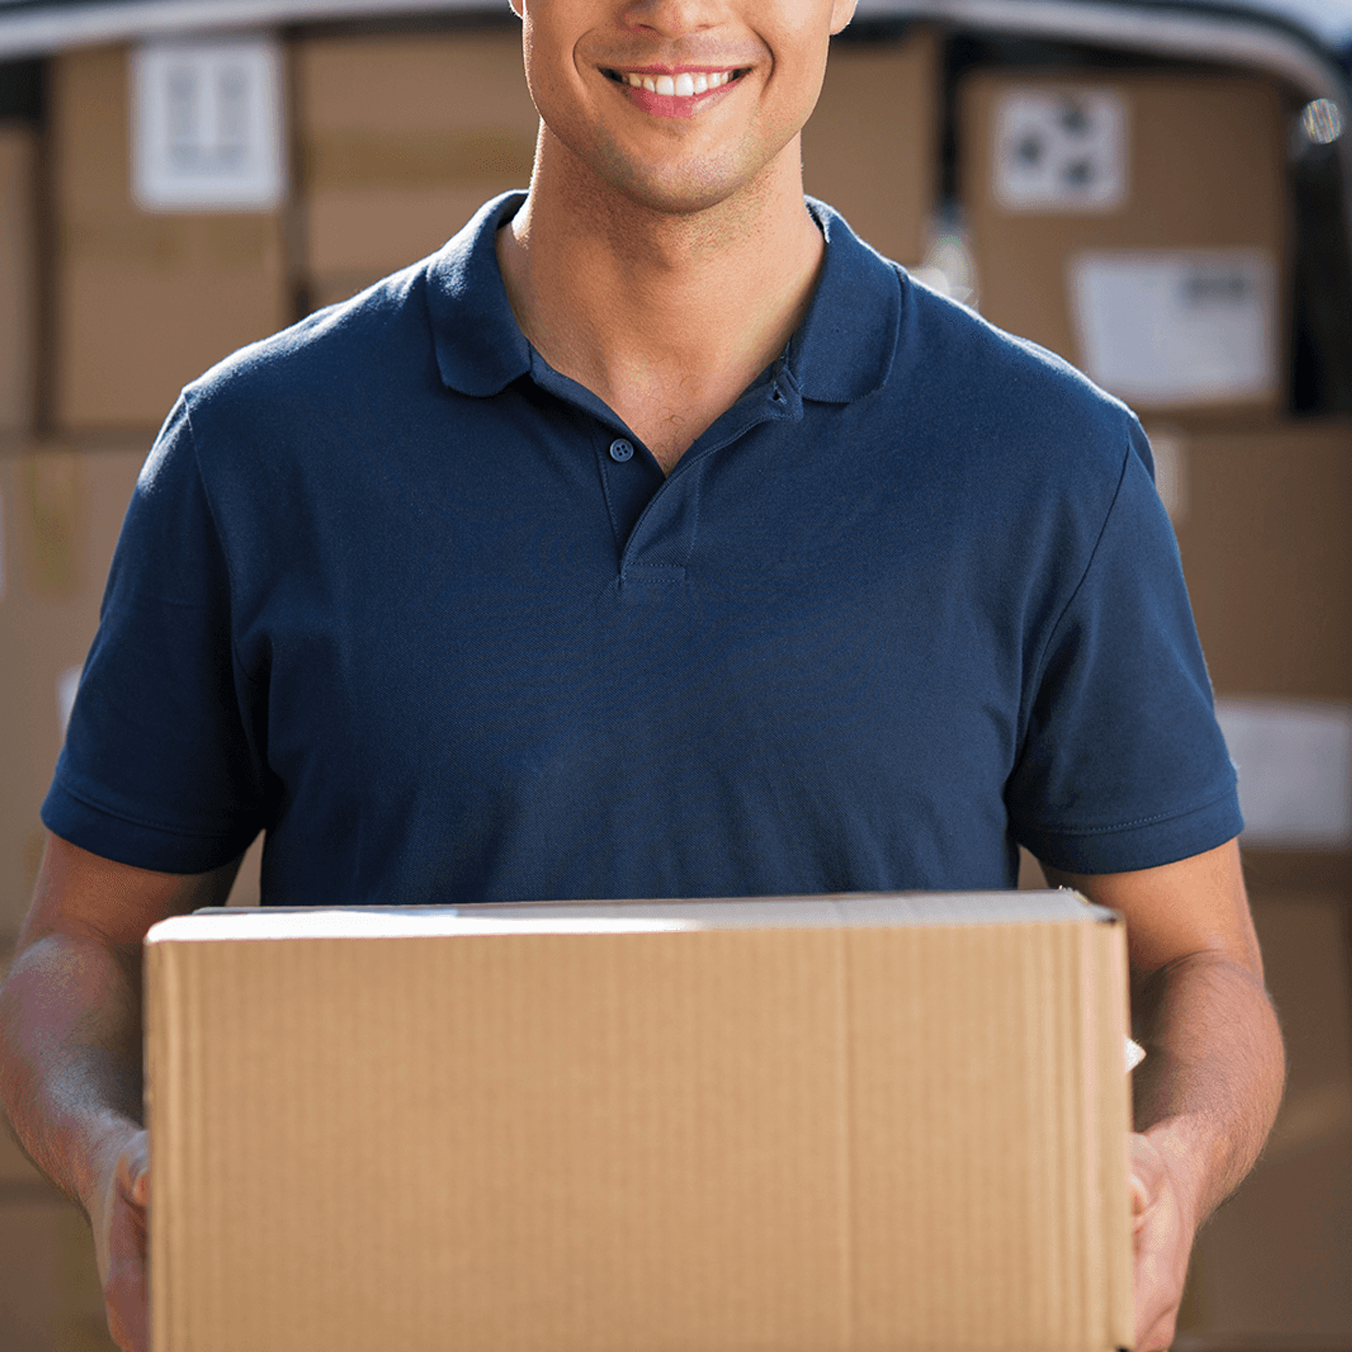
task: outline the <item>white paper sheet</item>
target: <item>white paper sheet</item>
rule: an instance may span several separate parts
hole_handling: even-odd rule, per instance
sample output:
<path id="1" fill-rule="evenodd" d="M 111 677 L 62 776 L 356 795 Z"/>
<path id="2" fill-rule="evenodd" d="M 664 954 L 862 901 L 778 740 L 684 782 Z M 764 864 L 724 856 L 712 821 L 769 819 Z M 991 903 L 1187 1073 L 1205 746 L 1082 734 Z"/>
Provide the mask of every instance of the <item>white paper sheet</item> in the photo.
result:
<path id="1" fill-rule="evenodd" d="M 1261 397 L 1275 392 L 1278 383 L 1276 317 L 1277 268 L 1273 257 L 1260 250 L 1236 250 L 1084 253 L 1070 259 L 1070 300 L 1083 366 L 1092 379 L 1126 400 L 1162 404 L 1192 404 Z"/>
<path id="2" fill-rule="evenodd" d="M 1352 706 L 1340 703 L 1292 700 L 1218 698 L 1217 716 L 1239 773 L 1240 800 L 1246 823 L 1243 839 L 1246 843 L 1281 848 L 1344 848 L 1352 844 Z"/>
<path id="3" fill-rule="evenodd" d="M 1101 88 L 1054 90 L 1029 88 L 1009 92 L 997 105 L 992 189 L 998 202 L 1007 211 L 1063 212 L 1075 213 L 1115 211 L 1125 202 L 1128 192 L 1127 122 L 1126 106 L 1115 92 Z"/>

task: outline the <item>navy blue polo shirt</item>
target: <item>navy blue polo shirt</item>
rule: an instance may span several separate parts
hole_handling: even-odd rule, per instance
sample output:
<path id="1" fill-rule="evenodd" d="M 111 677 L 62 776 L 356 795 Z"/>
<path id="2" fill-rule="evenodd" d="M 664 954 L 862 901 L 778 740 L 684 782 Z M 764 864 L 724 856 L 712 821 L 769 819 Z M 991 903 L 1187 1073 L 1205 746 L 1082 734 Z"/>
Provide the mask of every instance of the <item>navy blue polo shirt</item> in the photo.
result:
<path id="1" fill-rule="evenodd" d="M 810 314 L 779 359 L 685 454 L 668 478 L 628 427 L 593 394 L 549 368 L 513 321 L 495 259 L 494 234 L 522 197 L 496 199 L 437 255 L 229 360 L 184 391 L 147 462 L 131 505 L 44 819 L 55 833 L 111 859 L 168 872 L 199 872 L 229 861 L 265 830 L 264 900 L 273 903 L 396 903 L 1002 887 L 1013 883 L 1017 841 L 1057 867 L 1096 873 L 1154 866 L 1217 846 L 1240 830 L 1233 771 L 1217 726 L 1170 527 L 1152 486 L 1148 447 L 1132 415 L 1062 363 L 916 284 L 814 202 L 828 246 Z"/>

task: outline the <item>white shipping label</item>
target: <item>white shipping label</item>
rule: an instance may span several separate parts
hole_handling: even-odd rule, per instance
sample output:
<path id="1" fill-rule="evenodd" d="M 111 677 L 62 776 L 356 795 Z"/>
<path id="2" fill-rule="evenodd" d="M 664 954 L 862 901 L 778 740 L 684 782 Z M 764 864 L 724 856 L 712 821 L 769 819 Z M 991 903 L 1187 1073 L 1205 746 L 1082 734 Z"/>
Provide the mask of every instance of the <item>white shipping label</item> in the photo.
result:
<path id="1" fill-rule="evenodd" d="M 1179 253 L 1084 253 L 1069 260 L 1071 304 L 1083 369 L 1095 382 L 1129 402 L 1181 405 L 1263 397 L 1275 393 L 1278 385 L 1276 315 L 1277 271 L 1275 260 L 1264 251 L 1235 249 Z"/>
<path id="2" fill-rule="evenodd" d="M 132 65 L 132 157 L 134 198 L 143 209 L 154 211 L 217 210 L 271 210 L 280 204 L 284 195 L 285 170 L 281 55 L 277 43 L 266 35 L 216 41 L 148 43 L 137 50 Z"/>
<path id="3" fill-rule="evenodd" d="M 1299 700 L 1218 698 L 1216 714 L 1239 774 L 1239 794 L 1246 825 L 1242 840 L 1253 845 L 1295 848 L 1344 848 L 1352 844 L 1352 705 Z"/>
<path id="4" fill-rule="evenodd" d="M 1123 100 L 1110 90 L 1092 89 L 1017 90 L 1005 95 L 996 108 L 993 190 L 998 203 L 1009 212 L 1112 212 L 1122 206 L 1128 194 L 1127 115 Z"/>

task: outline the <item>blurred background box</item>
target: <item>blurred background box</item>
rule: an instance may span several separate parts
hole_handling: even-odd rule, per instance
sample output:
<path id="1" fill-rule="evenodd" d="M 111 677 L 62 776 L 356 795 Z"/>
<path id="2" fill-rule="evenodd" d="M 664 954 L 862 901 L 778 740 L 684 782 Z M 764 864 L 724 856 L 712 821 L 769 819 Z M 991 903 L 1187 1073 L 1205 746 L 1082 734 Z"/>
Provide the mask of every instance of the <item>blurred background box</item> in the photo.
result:
<path id="1" fill-rule="evenodd" d="M 78 450 L 63 446 L 32 446 L 21 452 L 0 456 L 0 570 L 0 654 L 0 743 L 5 749 L 5 773 L 0 776 L 0 944 L 13 939 L 27 910 L 43 837 L 38 811 L 52 776 L 63 733 L 63 700 L 70 697 L 95 631 L 106 572 L 146 448 Z"/>
<path id="2" fill-rule="evenodd" d="M 0 443 L 12 435 L 25 435 L 31 428 L 34 415 L 37 249 L 37 136 L 29 125 L 0 122 Z"/>
<path id="3" fill-rule="evenodd" d="M 105 1326 L 100 1290 L 87 1223 L 81 1211 L 56 1194 L 6 1192 L 0 1184 L 0 1343 L 7 1352 L 117 1352 Z"/>
<path id="4" fill-rule="evenodd" d="M 294 48 L 300 179 L 306 224 L 305 283 L 312 308 L 345 298 L 367 285 L 439 249 L 492 195 L 529 184 L 539 120 L 523 78 L 520 26 L 448 32 L 299 37 Z"/>
<path id="5" fill-rule="evenodd" d="M 1289 1085 L 1274 1135 L 1256 1171 L 1202 1232 L 1194 1258 L 1178 1349 L 1341 1348 L 1352 1346 L 1352 974 L 1352 839 L 1348 838 L 1352 776 L 1347 746 L 1352 706 L 1352 422 L 1330 419 L 1275 423 L 1264 430 L 1202 431 L 1150 428 L 1188 579 L 1196 619 L 1238 770 L 1248 831 L 1243 839 L 1245 867 L 1269 983 L 1287 1040 Z M 1301 744 L 1302 723 L 1325 728 L 1322 746 Z"/>
<path id="6" fill-rule="evenodd" d="M 1289 1074 L 1285 1101 L 1263 1158 L 1246 1183 L 1201 1232 L 1194 1257 L 1179 1349 L 1340 1349 L 1352 1346 L 1352 1286 L 1347 1259 L 1352 1252 L 1352 1002 L 1349 998 L 1348 896 L 1255 889 L 1254 912 L 1272 992 L 1288 1046 Z"/>
<path id="7" fill-rule="evenodd" d="M 1195 615 L 1215 690 L 1220 695 L 1273 695 L 1352 702 L 1352 423 L 1340 419 L 1280 423 L 1262 431 L 1162 432 L 1150 423 L 1151 438 L 1181 478 L 1185 500 L 1175 522 Z"/>
<path id="8" fill-rule="evenodd" d="M 49 126 L 53 204 L 58 230 L 54 258 L 56 355 L 53 420 L 63 434 L 158 428 L 182 386 L 237 348 L 281 328 L 293 317 L 285 264 L 283 216 L 280 212 L 149 212 L 137 206 L 132 194 L 129 50 L 121 46 L 66 51 L 52 58 L 49 75 Z"/>
<path id="9" fill-rule="evenodd" d="M 1263 78 L 1206 73 L 1064 69 L 971 72 L 958 91 L 962 189 L 984 317 L 1059 353 L 1144 413 L 1167 412 L 1190 423 L 1237 415 L 1271 417 L 1285 406 L 1289 277 L 1286 173 L 1288 122 L 1279 88 Z"/>
<path id="10" fill-rule="evenodd" d="M 942 110 L 942 45 L 935 32 L 915 28 L 902 39 L 855 41 L 837 38 L 833 44 L 819 103 L 803 132 L 805 190 L 839 210 L 855 232 L 883 254 L 908 266 L 918 265 L 925 256 L 939 178 L 938 164 Z"/>

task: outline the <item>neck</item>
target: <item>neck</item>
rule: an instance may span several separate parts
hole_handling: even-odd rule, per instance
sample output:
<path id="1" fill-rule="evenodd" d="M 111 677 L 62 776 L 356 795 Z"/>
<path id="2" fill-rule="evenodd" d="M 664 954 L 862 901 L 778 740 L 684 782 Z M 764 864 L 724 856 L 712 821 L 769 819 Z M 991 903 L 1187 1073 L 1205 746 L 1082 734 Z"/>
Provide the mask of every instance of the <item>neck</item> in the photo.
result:
<path id="1" fill-rule="evenodd" d="M 805 207 L 796 141 L 735 198 L 698 211 L 675 213 L 646 206 L 593 180 L 544 129 L 529 198 L 497 241 L 508 297 L 526 336 L 551 366 L 590 389 L 610 405 L 667 469 L 781 351 L 806 311 L 821 260 L 824 242 Z"/>

